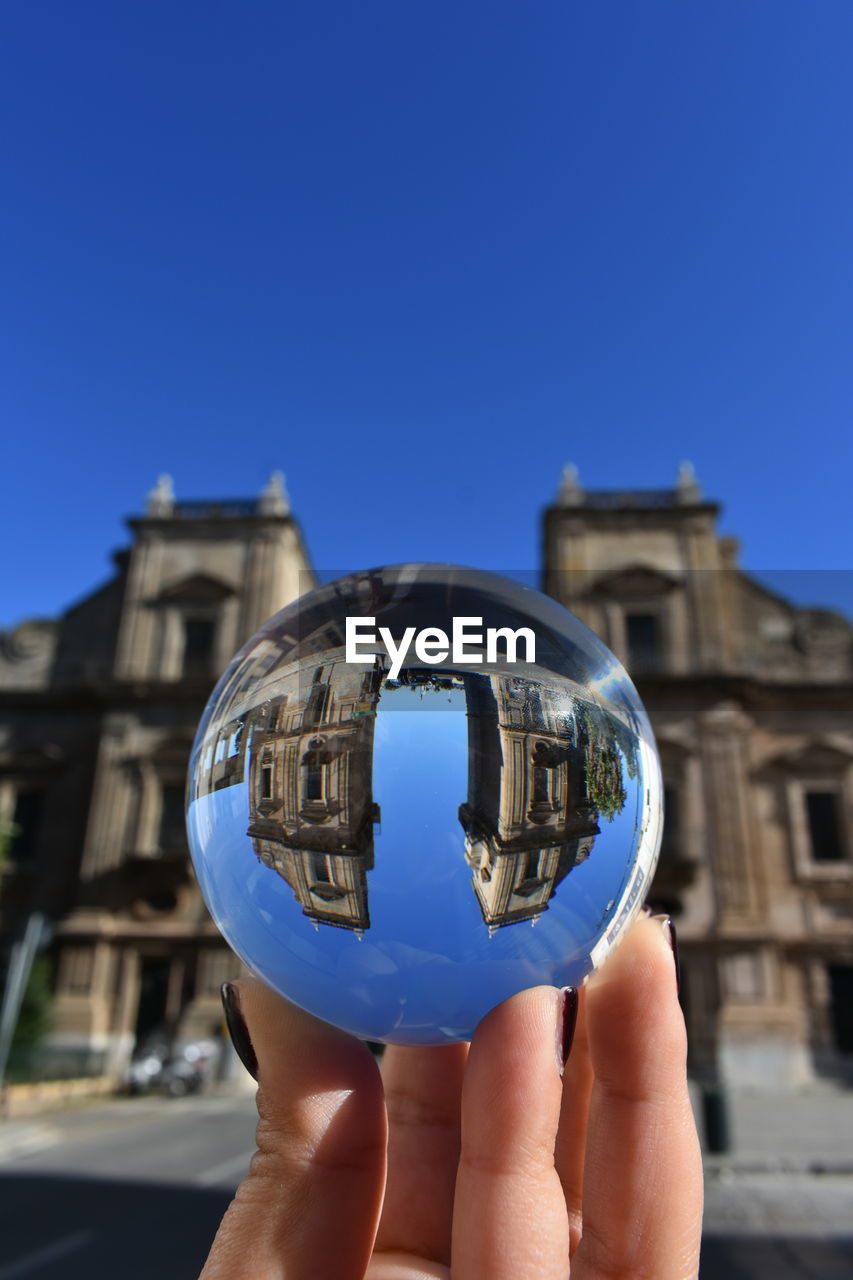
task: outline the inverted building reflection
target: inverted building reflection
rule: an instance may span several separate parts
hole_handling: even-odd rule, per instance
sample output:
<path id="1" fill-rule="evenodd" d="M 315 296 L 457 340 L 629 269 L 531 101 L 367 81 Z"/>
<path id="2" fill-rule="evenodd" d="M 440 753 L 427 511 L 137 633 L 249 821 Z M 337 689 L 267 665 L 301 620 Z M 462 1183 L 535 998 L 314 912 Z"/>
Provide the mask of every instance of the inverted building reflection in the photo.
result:
<path id="1" fill-rule="evenodd" d="M 464 677 L 469 729 L 468 798 L 458 812 L 466 837 L 465 850 L 479 907 L 490 934 L 507 925 L 536 919 L 544 912 L 565 877 L 592 854 L 602 814 L 610 819 L 625 806 L 621 751 L 612 743 L 612 727 L 598 707 L 560 691 L 517 677 L 468 675 Z"/>
<path id="2" fill-rule="evenodd" d="M 381 817 L 372 797 L 373 737 L 381 671 L 354 669 L 335 657 L 320 665 L 304 662 L 276 680 L 275 693 L 220 729 L 206 775 L 208 791 L 247 780 L 249 836 L 258 859 L 285 879 L 306 916 L 317 926 L 327 924 L 361 933 L 370 927 L 367 874 L 374 866 L 374 825 Z"/>
<path id="3" fill-rule="evenodd" d="M 625 776 L 636 777 L 631 731 L 591 701 L 519 676 L 474 674 L 433 668 L 406 671 L 389 688 L 408 685 L 427 697 L 451 691 L 463 692 L 468 723 L 467 799 L 458 807 L 465 859 L 482 919 L 491 936 L 504 926 L 538 920 L 567 876 L 593 854 L 602 820 L 612 820 L 626 805 Z M 220 727 L 197 774 L 200 793 L 217 791 L 247 781 L 249 834 L 257 859 L 284 879 L 314 927 L 325 924 L 363 934 L 370 926 L 368 875 L 374 869 L 374 830 L 381 812 L 373 797 L 374 733 L 385 672 L 380 658 L 372 669 L 345 663 L 341 646 L 282 670 L 267 657 L 269 677 L 264 700 L 240 711 Z"/>

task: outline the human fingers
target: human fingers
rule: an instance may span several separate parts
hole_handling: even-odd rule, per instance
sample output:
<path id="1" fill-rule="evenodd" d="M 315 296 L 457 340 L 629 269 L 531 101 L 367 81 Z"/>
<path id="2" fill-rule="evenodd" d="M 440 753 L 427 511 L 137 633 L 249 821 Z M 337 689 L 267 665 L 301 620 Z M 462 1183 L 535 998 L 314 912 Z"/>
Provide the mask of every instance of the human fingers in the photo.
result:
<path id="1" fill-rule="evenodd" d="M 703 1200 L 701 1153 L 687 1089 L 685 1024 L 678 1002 L 673 950 L 660 918 L 641 917 L 616 951 L 588 983 L 586 994 L 586 1026 L 594 1082 L 590 1101 L 584 1177 L 583 1236 L 572 1261 L 572 1280 L 600 1280 L 600 1276 L 629 1275 L 635 1280 L 686 1280 L 697 1275 Z"/>
<path id="2" fill-rule="evenodd" d="M 220 1228 L 200 1280 L 325 1280 L 362 1280 L 372 1248 L 382 1198 L 385 1170 L 386 1125 L 380 1074 L 368 1050 L 356 1040 L 279 998 L 258 980 L 248 978 L 229 985 L 232 1038 L 242 1042 L 244 1062 L 255 1056 L 259 1083 L 257 1146 L 248 1177 L 241 1183 Z"/>
<path id="3" fill-rule="evenodd" d="M 453 1201 L 459 1155 L 461 1093 L 468 1046 L 462 1043 L 435 1047 L 387 1047 L 381 1064 L 388 1120 L 388 1167 L 385 1197 L 375 1248 L 375 1256 L 395 1254 L 399 1263 L 405 1255 L 449 1266 Z"/>
<path id="4" fill-rule="evenodd" d="M 589 1104 L 594 1077 L 589 1053 L 586 1012 L 586 991 L 581 988 L 575 1029 L 571 1044 L 571 1050 L 564 1072 L 560 1117 L 555 1150 L 555 1163 L 565 1198 L 569 1227 L 570 1254 L 574 1253 L 581 1239 L 582 1227 L 584 1170 Z"/>
<path id="5" fill-rule="evenodd" d="M 452 1238 L 452 1276 L 456 1280 L 561 1280 L 568 1275 L 569 1255 L 566 1207 L 560 1180 L 554 1165 L 554 1147 L 561 1102 L 562 1036 L 565 996 L 554 987 L 538 987 L 519 993 L 492 1010 L 477 1028 L 471 1045 L 463 1088 L 461 1149 Z"/>

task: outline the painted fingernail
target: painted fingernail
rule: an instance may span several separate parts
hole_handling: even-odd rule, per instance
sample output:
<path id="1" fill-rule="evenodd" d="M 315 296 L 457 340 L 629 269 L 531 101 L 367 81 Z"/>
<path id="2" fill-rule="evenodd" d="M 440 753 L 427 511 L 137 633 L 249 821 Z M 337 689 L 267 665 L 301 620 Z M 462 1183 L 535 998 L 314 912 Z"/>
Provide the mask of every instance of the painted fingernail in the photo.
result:
<path id="1" fill-rule="evenodd" d="M 660 922 L 673 954 L 677 989 L 679 995 L 681 991 L 681 975 L 677 936 L 675 925 L 671 917 L 667 914 L 663 914 L 652 917 Z"/>
<path id="2" fill-rule="evenodd" d="M 557 1035 L 558 1069 L 561 1077 L 570 1054 L 577 1020 L 579 999 L 577 989 L 569 986 L 561 990 L 561 999 L 559 1005 Z"/>
<path id="3" fill-rule="evenodd" d="M 220 988 L 226 1023 L 233 1046 L 241 1062 L 252 1077 L 257 1081 L 258 1077 L 258 1065 L 256 1056 L 240 1006 L 239 991 L 235 983 L 227 982 Z"/>

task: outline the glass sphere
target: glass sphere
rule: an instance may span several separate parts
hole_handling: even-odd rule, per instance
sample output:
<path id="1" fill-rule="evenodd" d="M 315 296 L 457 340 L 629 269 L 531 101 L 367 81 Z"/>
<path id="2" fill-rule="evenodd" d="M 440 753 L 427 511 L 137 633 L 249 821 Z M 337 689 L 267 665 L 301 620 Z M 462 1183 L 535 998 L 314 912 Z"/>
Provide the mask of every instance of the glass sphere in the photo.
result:
<path id="1" fill-rule="evenodd" d="M 657 860 L 662 814 L 659 762 L 649 721 L 625 669 L 585 625 L 551 599 L 506 577 L 451 566 L 412 563 L 353 574 L 312 591 L 271 618 L 236 656 L 211 695 L 192 753 L 187 825 L 196 873 L 210 912 L 229 944 L 259 977 L 301 1007 L 359 1037 L 380 1041 L 422 1045 L 470 1038 L 480 1018 L 509 995 L 538 984 L 579 985 L 602 963 L 642 905 Z"/>

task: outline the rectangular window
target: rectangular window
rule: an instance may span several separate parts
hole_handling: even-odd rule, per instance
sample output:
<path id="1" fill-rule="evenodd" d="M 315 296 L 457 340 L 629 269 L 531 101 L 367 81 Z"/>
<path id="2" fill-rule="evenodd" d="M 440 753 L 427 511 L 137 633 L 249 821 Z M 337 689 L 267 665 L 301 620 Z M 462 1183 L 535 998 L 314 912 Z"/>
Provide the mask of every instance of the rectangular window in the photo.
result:
<path id="1" fill-rule="evenodd" d="M 329 689 L 327 684 L 315 683 L 311 686 L 305 710 L 303 724 L 317 724 L 322 722 L 326 706 Z"/>
<path id="2" fill-rule="evenodd" d="M 260 800 L 273 800 L 273 763 L 271 759 L 266 759 L 262 761 L 260 769 Z"/>
<path id="3" fill-rule="evenodd" d="M 325 856 L 316 854 L 312 856 L 312 865 L 314 883 L 331 884 L 332 882 L 327 859 Z"/>
<path id="4" fill-rule="evenodd" d="M 8 856 L 11 861 L 17 863 L 26 863 L 32 861 L 35 855 L 36 843 L 44 809 L 44 794 L 37 790 L 24 790 L 17 793 L 12 822 L 11 836 L 8 849 Z"/>
<path id="5" fill-rule="evenodd" d="M 526 851 L 523 857 L 521 864 L 518 882 L 520 884 L 530 880 L 537 880 L 539 877 L 539 865 L 540 855 L 538 851 Z"/>
<path id="6" fill-rule="evenodd" d="M 662 670 L 662 641 L 659 615 L 652 613 L 628 613 L 625 618 L 626 636 L 628 655 L 628 668 L 630 673 L 653 673 Z"/>
<path id="7" fill-rule="evenodd" d="M 550 802 L 550 777 L 548 768 L 538 766 L 534 766 L 532 772 L 532 800 L 534 804 L 538 803 L 542 803 L 546 804 Z"/>
<path id="8" fill-rule="evenodd" d="M 818 862 L 837 862 L 844 860 L 844 854 L 839 796 L 837 792 L 828 790 L 818 790 L 805 792 L 806 811 L 813 859 Z"/>
<path id="9" fill-rule="evenodd" d="M 324 798 L 323 793 L 323 765 L 316 763 L 310 763 L 306 768 L 306 787 L 305 796 L 306 800 L 320 801 Z"/>
<path id="10" fill-rule="evenodd" d="M 183 850 L 186 843 L 184 806 L 185 790 L 183 783 L 167 783 L 162 786 L 161 799 L 161 811 L 158 841 L 159 852 L 164 853 Z"/>
<path id="11" fill-rule="evenodd" d="M 210 676 L 213 671 L 213 663 L 216 625 L 214 619 L 201 617 L 185 617 L 184 622 L 184 640 L 183 675 L 187 677 L 197 676 Z"/>

